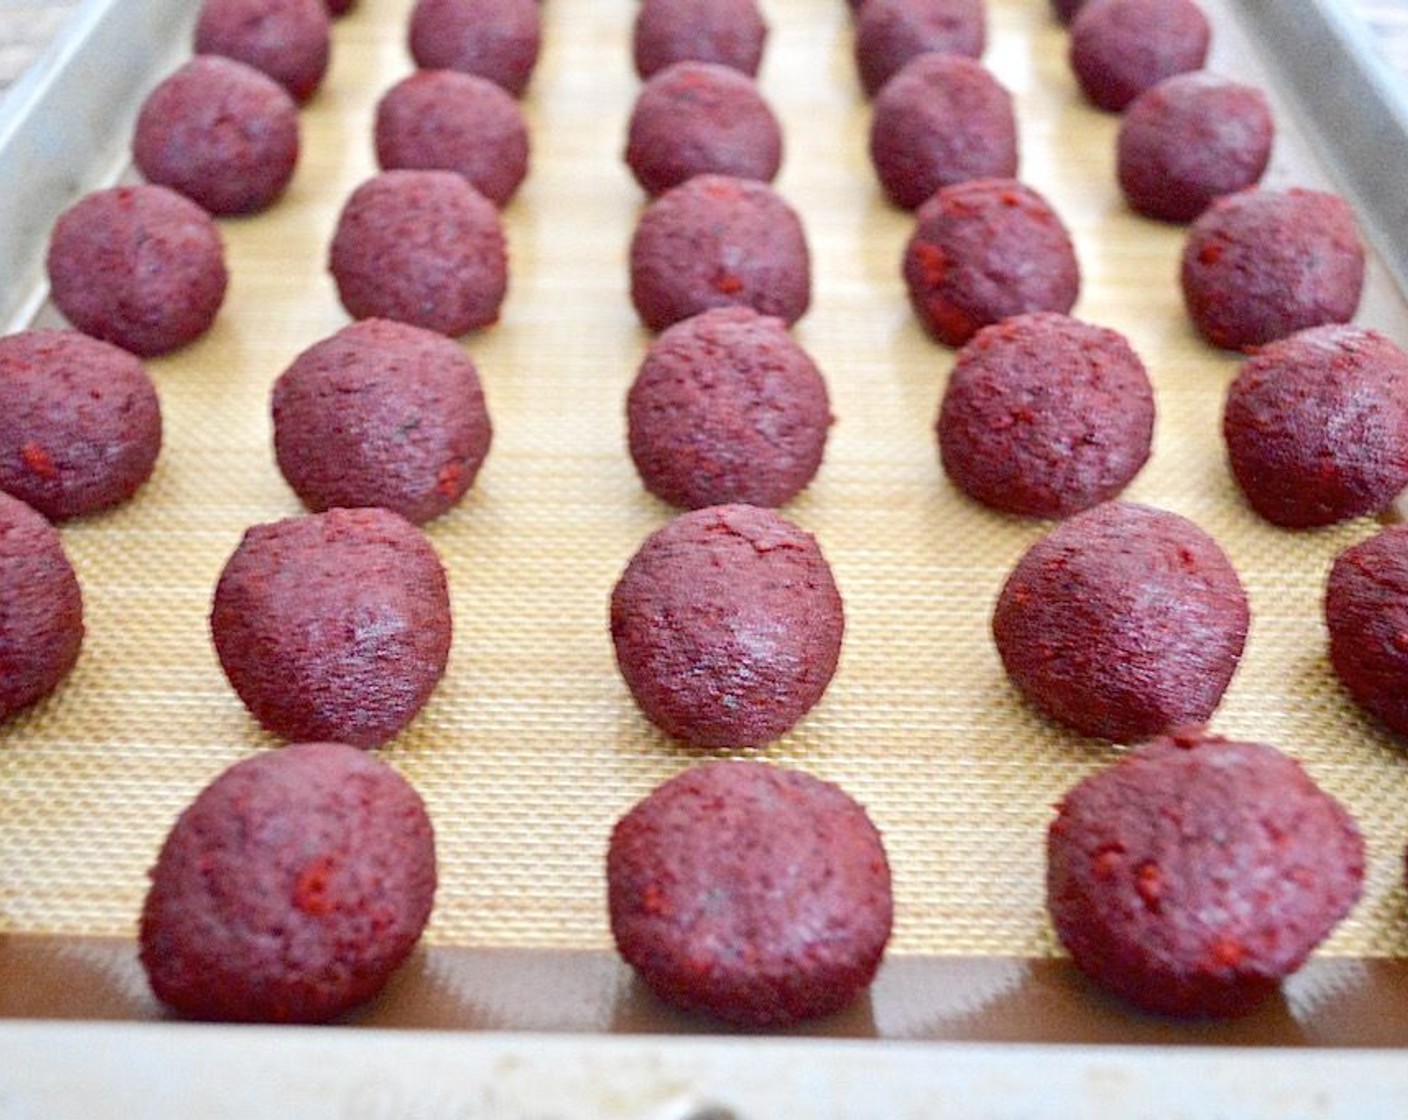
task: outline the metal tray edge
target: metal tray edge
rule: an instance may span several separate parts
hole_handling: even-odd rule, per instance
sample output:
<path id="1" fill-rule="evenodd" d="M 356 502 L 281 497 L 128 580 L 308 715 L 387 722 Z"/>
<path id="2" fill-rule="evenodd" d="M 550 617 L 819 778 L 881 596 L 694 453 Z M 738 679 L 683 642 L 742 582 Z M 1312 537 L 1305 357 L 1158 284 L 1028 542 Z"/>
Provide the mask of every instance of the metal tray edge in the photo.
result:
<path id="1" fill-rule="evenodd" d="M 1264 55 L 1298 104 L 1300 118 L 1359 215 L 1363 230 L 1383 259 L 1400 290 L 1408 292 L 1408 190 L 1408 85 L 1379 54 L 1362 19 L 1337 0 L 1233 0 L 1245 26 L 1259 35 L 1267 47 Z"/>
<path id="2" fill-rule="evenodd" d="M 1284 1056 L 1249 1050 L 1187 1050 L 1158 1057 L 1119 1047 L 944 1045 L 822 1041 L 673 1039 L 657 1037 L 548 1038 L 508 1033 L 464 1036 L 402 1032 L 353 1033 L 309 1028 L 40 1023 L 0 1024 L 0 1047 L 10 1068 L 0 1078 L 0 1113 L 64 1118 L 119 1114 L 127 1118 L 289 1115 L 367 1120 L 427 1116 L 519 1120 L 760 1120 L 764 1117 L 958 1118 L 1187 1118 L 1236 1116 L 1241 1120 L 1398 1120 L 1408 1096 L 1408 1058 L 1382 1052 L 1344 1051 Z M 210 1076 L 239 1067 L 247 1076 Z"/>
<path id="3" fill-rule="evenodd" d="M 48 292 L 43 270 L 44 252 L 53 220 L 87 190 L 116 181 L 129 159 L 129 135 L 144 90 L 188 49 L 197 7 L 186 0 L 84 0 L 68 23 L 0 103 L 0 228 L 0 262 L 4 262 L 7 283 L 0 285 L 0 330 L 9 332 L 28 324 Z"/>

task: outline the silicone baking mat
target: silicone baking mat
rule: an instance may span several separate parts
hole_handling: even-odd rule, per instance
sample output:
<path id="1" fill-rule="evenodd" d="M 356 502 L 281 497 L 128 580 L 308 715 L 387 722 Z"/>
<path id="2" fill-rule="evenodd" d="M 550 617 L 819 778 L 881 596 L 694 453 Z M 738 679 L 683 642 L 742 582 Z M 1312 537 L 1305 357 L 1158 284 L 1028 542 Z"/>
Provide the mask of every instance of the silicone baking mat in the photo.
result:
<path id="1" fill-rule="evenodd" d="M 649 340 L 629 305 L 625 252 L 644 198 L 620 160 L 636 80 L 629 55 L 632 0 L 546 0 L 543 56 L 524 104 L 534 142 L 530 178 L 506 212 L 512 279 L 501 322 L 462 341 L 480 368 L 496 433 L 489 458 L 466 502 L 426 528 L 450 575 L 456 636 L 448 674 L 419 720 L 381 753 L 422 791 L 437 826 L 442 881 L 426 943 L 429 947 L 595 953 L 609 949 L 601 865 L 611 822 L 654 784 L 703 757 L 658 735 L 637 712 L 616 671 L 605 622 L 609 590 L 636 546 L 673 513 L 642 491 L 625 449 L 623 397 Z M 1043 840 L 1052 805 L 1074 780 L 1116 758 L 1116 749 L 1063 732 L 1030 712 L 1008 687 L 987 632 L 992 601 L 1012 562 L 1047 526 L 992 513 L 959 496 L 939 470 L 932 427 L 952 352 L 928 340 L 910 316 L 898 270 L 912 218 L 884 202 L 865 156 L 869 110 L 854 76 L 851 15 L 843 0 L 763 0 L 771 32 L 760 83 L 783 123 L 787 159 L 776 186 L 801 214 L 814 256 L 814 304 L 795 332 L 826 375 L 836 418 L 819 478 L 783 512 L 819 537 L 846 600 L 847 632 L 841 667 L 823 702 L 784 740 L 750 754 L 838 781 L 868 807 L 889 847 L 898 903 L 889 974 L 914 957 L 1046 958 L 1057 954 L 1043 911 Z M 276 744 L 257 729 L 221 676 L 205 621 L 218 572 L 247 526 L 300 512 L 272 462 L 269 386 L 299 351 L 346 324 L 324 261 L 341 202 L 374 168 L 370 136 L 376 98 L 412 68 L 404 45 L 408 0 L 363 0 L 334 27 L 334 62 L 323 89 L 302 113 L 303 157 L 288 196 L 262 216 L 221 222 L 233 281 L 212 333 L 180 353 L 150 363 L 165 413 L 165 443 L 155 476 L 129 507 L 62 528 L 84 588 L 88 633 L 79 667 L 55 696 L 5 727 L 0 745 L 0 937 L 131 938 L 156 849 L 181 807 L 226 764 Z M 1253 625 L 1242 665 L 1211 727 L 1285 748 L 1356 815 L 1370 842 L 1365 898 L 1321 952 L 1326 958 L 1408 956 L 1402 877 L 1408 794 L 1401 745 L 1345 702 L 1327 664 L 1319 603 L 1330 558 L 1377 527 L 1371 521 L 1295 534 L 1262 523 L 1241 503 L 1222 459 L 1220 401 L 1238 360 L 1202 345 L 1186 321 L 1175 280 L 1183 230 L 1137 218 L 1124 207 L 1112 177 L 1116 119 L 1084 104 L 1065 66 L 1065 37 L 1044 0 L 990 0 L 987 63 L 1017 98 L 1023 179 L 1047 195 L 1073 232 L 1084 280 L 1076 315 L 1125 332 L 1148 366 L 1159 406 L 1153 458 L 1124 496 L 1191 516 L 1228 550 L 1252 599 Z M 1279 133 L 1267 185 L 1325 185 L 1327 180 L 1260 55 L 1228 7 L 1212 3 L 1214 68 L 1270 87 Z M 1358 321 L 1408 342 L 1402 299 L 1376 263 Z"/>

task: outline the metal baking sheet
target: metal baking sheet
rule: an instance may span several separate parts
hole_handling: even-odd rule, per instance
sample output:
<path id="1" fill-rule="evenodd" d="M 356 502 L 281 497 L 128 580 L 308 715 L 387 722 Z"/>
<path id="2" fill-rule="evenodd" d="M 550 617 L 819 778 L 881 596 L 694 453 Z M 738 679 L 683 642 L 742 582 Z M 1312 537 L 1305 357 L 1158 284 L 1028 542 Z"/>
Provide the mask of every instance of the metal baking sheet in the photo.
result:
<path id="1" fill-rule="evenodd" d="M 1375 46 L 1360 14 L 1336 0 L 1303 0 L 1297 4 L 1273 0 L 1236 0 L 1243 21 L 1263 38 L 1279 81 L 1289 91 L 1321 154 L 1334 167 L 1339 184 L 1350 198 L 1401 289 L 1408 288 L 1408 196 L 1402 188 L 1408 176 L 1408 89 Z"/>
<path id="2" fill-rule="evenodd" d="M 654 783 L 697 758 L 645 727 L 616 676 L 605 634 L 605 595 L 634 546 L 670 513 L 641 492 L 624 451 L 623 394 L 646 343 L 626 299 L 625 250 L 642 198 L 619 161 L 635 81 L 626 44 L 631 0 L 545 0 L 545 53 L 525 103 L 535 143 L 531 177 L 507 213 L 513 279 L 502 322 L 464 341 L 485 379 L 496 444 L 470 500 L 428 530 L 450 569 L 458 638 L 449 676 L 418 723 L 384 753 L 426 793 L 441 837 L 443 885 L 424 949 L 353 1031 L 264 1033 L 161 1023 L 134 959 L 131 934 L 154 848 L 185 801 L 227 763 L 273 744 L 254 727 L 220 676 L 203 624 L 215 576 L 245 525 L 298 511 L 269 454 L 267 387 L 297 351 L 345 324 L 322 261 L 341 199 L 373 169 L 368 133 L 375 97 L 410 67 L 402 32 L 410 0 L 366 0 L 335 28 L 333 71 L 303 115 L 305 152 L 289 196 L 265 216 L 222 223 L 235 280 L 216 329 L 189 349 L 152 363 L 169 429 L 158 473 L 132 506 L 63 529 L 89 599 L 89 640 L 75 677 L 50 701 L 6 728 L 0 761 L 0 1041 L 22 1076 L 0 1070 L 0 1099 L 109 1100 L 160 1056 L 178 1062 L 165 1097 L 212 1047 L 262 1062 L 276 1048 L 347 1074 L 377 1047 L 419 1044 L 429 1056 L 473 1052 L 477 1096 L 445 1087 L 441 1056 L 407 1064 L 363 1115 L 409 1115 L 432 1099 L 471 1115 L 687 1115 L 690 1100 L 756 1116 L 796 1109 L 821 1115 L 944 1115 L 915 1103 L 949 1072 L 977 1115 L 1216 1115 L 1296 1115 L 1276 1087 L 1320 1087 L 1324 1115 L 1365 1115 L 1372 1068 L 1387 1102 L 1403 1103 L 1398 1050 L 1408 1038 L 1408 942 L 1400 859 L 1408 818 L 1401 746 L 1345 704 L 1325 666 L 1316 602 L 1328 557 L 1374 525 L 1290 535 L 1260 524 L 1238 503 L 1215 438 L 1219 397 L 1237 359 L 1204 348 L 1183 319 L 1172 281 L 1182 232 L 1129 215 L 1112 184 L 1114 120 L 1085 106 L 1072 86 L 1046 0 L 991 0 L 988 63 L 1017 95 L 1025 178 L 1051 198 L 1073 231 L 1085 275 L 1078 315 L 1125 330 L 1150 366 L 1161 404 L 1155 457 L 1128 496 L 1194 516 L 1231 551 L 1253 598 L 1254 630 L 1244 664 L 1212 726 L 1289 748 L 1367 824 L 1372 868 L 1365 902 L 1278 1002 L 1247 1022 L 1189 1026 L 1138 1017 L 1086 988 L 1056 952 L 1041 909 L 1041 832 L 1060 790 L 1114 755 L 1038 721 L 1010 694 L 986 636 L 986 611 L 1007 567 L 1042 527 L 977 511 L 943 481 L 930 428 L 951 353 L 925 339 L 908 314 L 897 269 L 910 219 L 883 203 L 864 157 L 868 109 L 853 78 L 848 7 L 839 0 L 763 0 L 772 33 L 761 82 L 783 121 L 789 152 L 778 186 L 804 217 L 816 261 L 815 304 L 797 332 L 829 379 L 838 421 L 819 480 L 787 512 L 822 540 L 847 600 L 848 634 L 841 671 L 821 707 L 764 757 L 837 779 L 872 809 L 895 861 L 900 917 L 891 954 L 871 996 L 845 1015 L 796 1033 L 852 1038 L 744 1041 L 656 1006 L 611 955 L 601 900 L 600 858 L 610 820 Z M 83 5 L 71 31 L 0 109 L 0 256 L 9 277 L 0 321 L 53 323 L 38 264 L 51 218 L 91 185 L 125 175 L 125 136 L 141 94 L 184 53 L 190 8 L 163 0 L 102 0 Z M 1335 157 L 1290 78 L 1298 57 L 1249 0 L 1206 4 L 1215 26 L 1213 67 L 1267 84 L 1280 128 L 1269 184 L 1337 185 L 1352 195 L 1380 248 L 1359 320 L 1408 342 L 1408 316 L 1366 176 L 1383 146 Z M 591 1096 L 585 1072 L 557 1096 L 536 1074 L 571 1052 L 615 1095 Z M 58 1045 L 90 1058 L 87 1078 L 29 1056 Z M 1329 38 L 1336 67 L 1361 66 L 1358 42 Z M 799 1060 L 822 1084 L 807 1095 L 782 1072 Z M 854 1088 L 866 1069 L 887 1073 L 889 1094 Z M 679 1101 L 638 1095 L 660 1084 L 682 1087 Z M 263 1101 L 286 1100 L 287 1086 L 273 1078 Z M 1204 1096 L 1173 1100 L 1193 1079 Z"/>

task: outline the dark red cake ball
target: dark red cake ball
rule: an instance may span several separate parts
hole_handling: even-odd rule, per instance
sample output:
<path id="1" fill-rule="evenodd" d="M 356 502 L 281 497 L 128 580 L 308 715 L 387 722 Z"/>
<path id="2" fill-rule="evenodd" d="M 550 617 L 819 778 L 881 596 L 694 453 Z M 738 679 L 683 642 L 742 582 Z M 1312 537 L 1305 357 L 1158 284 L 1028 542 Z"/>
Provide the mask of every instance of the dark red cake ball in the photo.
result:
<path id="1" fill-rule="evenodd" d="M 376 107 L 374 135 L 378 164 L 384 170 L 411 169 L 455 171 L 463 176 L 483 195 L 501 208 L 509 202 L 527 174 L 530 146 L 525 118 L 517 102 L 501 87 L 485 78 L 452 70 L 421 70 L 401 80 L 385 93 Z"/>
<path id="2" fill-rule="evenodd" d="M 32 330 L 0 338 L 0 487 L 54 521 L 72 518 L 116 506 L 128 500 L 152 473 L 161 445 L 162 427 L 158 398 L 151 379 L 141 362 L 127 351 L 73 331 Z"/>
<path id="3" fill-rule="evenodd" d="M 1017 131 L 1010 92 L 982 65 L 964 56 L 926 53 L 915 58 L 890 80 L 875 99 L 869 135 L 869 155 L 880 182 L 891 201 L 906 209 L 915 209 L 942 187 L 965 180 L 1015 177 L 1018 166 Z"/>
<path id="4" fill-rule="evenodd" d="M 627 566 L 611 597 L 610 626 L 619 669 L 643 713 L 665 732 L 688 743 L 709 747 L 759 746 L 783 735 L 820 700 L 838 664 L 843 628 L 842 603 L 829 567 L 814 538 L 773 511 L 746 505 L 724 505 L 682 514 L 646 540 Z"/>
<path id="5" fill-rule="evenodd" d="M 1269 162 L 1275 126 L 1266 96 L 1257 88 L 1200 71 L 1170 77 L 1138 96 L 1123 113 L 1117 140 L 1117 177 L 1124 196 L 1133 209 L 1148 216 L 1174 222 L 1192 221 L 1217 197 L 1256 185 Z"/>
<path id="6" fill-rule="evenodd" d="M 277 81 L 300 103 L 309 100 L 325 76 L 330 56 L 329 12 L 323 0 L 202 0 L 195 32 L 195 53 L 221 55 L 246 63 Z"/>
<path id="7" fill-rule="evenodd" d="M 54 303 L 70 324 L 83 332 L 145 357 L 170 352 L 194 340 L 210 327 L 224 299 L 228 279 L 222 240 L 209 214 L 195 203 L 163 186 L 145 184 L 104 189 L 89 194 L 62 214 L 53 226 L 47 256 L 47 269 Z"/>
<path id="8" fill-rule="evenodd" d="M 810 255 L 801 221 L 785 200 L 765 183 L 707 173 L 688 180 L 655 199 L 642 214 L 630 245 L 631 300 L 643 323 L 654 331 L 713 307 L 748 306 L 792 324 L 804 314 L 810 303 Z"/>
<path id="9" fill-rule="evenodd" d="M 670 1004 L 746 1027 L 778 1027 L 839 1011 L 863 992 L 875 975 L 889 937 L 893 914 L 889 867 L 881 837 L 862 807 L 838 786 L 806 774 L 754 761 L 701 764 L 664 783 L 622 817 L 613 828 L 607 858 L 608 907 L 613 935 L 621 955 L 656 994 Z"/>
<path id="10" fill-rule="evenodd" d="M 1036 709 L 1081 734 L 1128 744 L 1183 726 L 1205 723 L 1217 706 L 1239 662 L 1249 623 L 1249 604 L 1232 565 L 1214 540 L 1189 520 L 1173 513 L 1113 500 L 1062 521 L 1024 554 L 1002 587 L 991 623 L 997 648 L 1012 683 Z"/>
<path id="11" fill-rule="evenodd" d="M 780 507 L 810 483 L 821 463 L 831 416 L 825 382 L 811 358 L 790 336 L 783 321 L 740 307 L 712 309 L 672 326 L 655 339 L 626 398 L 630 454 L 647 489 L 670 504 L 690 509 L 733 502 Z"/>
<path id="12" fill-rule="evenodd" d="M 903 274 L 914 311 L 929 333 L 950 346 L 960 346 L 983 326 L 1020 313 L 1043 310 L 1068 313 L 1079 295 L 1079 270 L 1072 241 L 1057 213 L 1040 193 L 1011 178 L 967 181 L 942 188 L 917 211 L 915 228 L 905 248 Z"/>
<path id="13" fill-rule="evenodd" d="M 507 245 L 498 209 L 456 172 L 426 170 L 386 171 L 361 184 L 351 195 L 340 214 L 331 246 L 329 266 L 345 309 L 355 318 L 388 318 L 454 336 L 495 323 L 507 290 Z"/>
<path id="14" fill-rule="evenodd" d="M 1071 20 L 1069 58 L 1073 72 L 1085 96 L 1099 108 L 1117 112 L 1124 109 L 1136 96 L 1172 75 L 1200 69 L 1207 58 L 1212 33 L 1207 19 L 1195 0 L 1088 0 Z"/>
<path id="15" fill-rule="evenodd" d="M 717 63 L 756 77 L 760 66 L 768 30 L 756 0 L 643 0 L 638 9 L 633 28 L 632 47 L 635 67 L 639 77 L 646 78 L 675 63 L 688 60 Z"/>
<path id="16" fill-rule="evenodd" d="M 1340 553 L 1332 565 L 1327 584 L 1324 609 L 1329 636 L 1329 657 L 1335 672 L 1353 700 L 1400 736 L 1408 736 L 1408 644 L 1403 640 L 1408 631 L 1408 525 L 1395 525 Z"/>
<path id="17" fill-rule="evenodd" d="M 361 747 L 377 746 L 400 732 L 420 711 L 443 674 L 451 642 L 450 604 L 445 573 L 426 535 L 402 517 L 384 509 L 335 509 L 251 527 L 225 565 L 215 592 L 210 621 L 215 647 L 224 671 L 243 702 L 266 729 L 291 741 L 332 739 Z"/>
<path id="18" fill-rule="evenodd" d="M 854 44 L 855 58 L 862 85 L 867 95 L 873 96 L 913 58 L 928 51 L 977 58 L 982 55 L 986 42 L 986 18 L 984 0 L 866 0 L 858 12 Z"/>
<path id="19" fill-rule="evenodd" d="M 1141 469 L 1150 454 L 1155 414 L 1153 392 L 1144 365 L 1122 334 L 1052 312 L 1015 316 L 980 330 L 959 352 L 943 396 L 936 427 L 941 458 L 947 476 L 971 497 L 998 510 L 1032 517 L 1061 518 L 1117 496 Z"/>
<path id="20" fill-rule="evenodd" d="M 515 97 L 525 93 L 538 58 L 541 41 L 541 21 L 538 0 L 417 0 L 409 20 L 409 51 L 420 69 L 451 69 L 477 75 L 497 83 Z"/>
<path id="21" fill-rule="evenodd" d="M 1382 334 L 1352 326 L 1335 324 L 1302 331 L 1259 348 L 1243 365 L 1226 396 L 1222 429 L 1234 477 L 1250 505 L 1267 520 L 1292 529 L 1319 526 L 1386 510 L 1408 482 L 1408 356 Z"/>
<path id="22" fill-rule="evenodd" d="M 333 1019 L 374 997 L 413 949 L 429 917 L 438 885 L 433 830 L 420 796 L 394 769 L 354 748 L 336 743 L 303 743 L 255 755 L 224 770 L 181 813 L 159 852 L 140 920 L 140 958 L 156 997 L 178 1014 L 195 1019 L 315 1024 Z"/>
<path id="23" fill-rule="evenodd" d="M 1086 0 L 1050 0 L 1053 13 L 1061 24 L 1069 24 L 1074 17 L 1085 4 Z"/>
<path id="24" fill-rule="evenodd" d="M 1252 189 L 1216 199 L 1190 227 L 1181 259 L 1181 283 L 1186 307 L 1197 329 L 1214 345 L 1230 349 L 1251 348 L 1313 326 L 1349 321 L 1357 311 L 1365 274 L 1365 255 L 1352 208 L 1336 194 L 1300 189 L 1280 191 Z"/>
<path id="25" fill-rule="evenodd" d="M 435 332 L 388 320 L 370 319 L 352 325 L 302 352 L 275 382 L 272 397 L 274 446 L 280 471 L 307 507 L 316 512 L 338 507 L 380 506 L 419 524 L 448 511 L 472 485 L 491 443 L 491 426 L 475 364 L 455 342 Z"/>
<path id="26" fill-rule="evenodd" d="M 67 676 L 77 661 L 84 634 L 82 593 L 77 578 L 57 530 L 37 512 L 18 499 L 0 491 L 0 667 L 0 719 L 5 719 L 47 697 Z"/>
<path id="27" fill-rule="evenodd" d="M 639 185 L 655 196 L 695 175 L 710 172 L 770 182 L 778 172 L 782 160 L 783 142 L 779 122 L 754 81 L 742 72 L 719 64 L 688 61 L 677 63 L 655 73 L 641 89 L 629 120 L 625 159 Z"/>
<path id="28" fill-rule="evenodd" d="M 281 196 L 293 175 L 299 154 L 298 106 L 281 85 L 249 65 L 213 54 L 194 57 L 162 82 L 144 100 L 134 131 L 133 154 L 138 169 L 147 180 L 175 189 L 214 214 L 242 214 L 263 210 Z"/>
<path id="29" fill-rule="evenodd" d="M 1225 740 L 1195 732 L 1151 741 L 1076 785 L 1063 799 L 1048 834 L 1047 896 L 1052 923 L 1076 965 L 1098 984 L 1143 1010 L 1177 1016 L 1224 1017 L 1246 1013 L 1274 992 L 1349 911 L 1360 896 L 1366 853 L 1358 827 L 1342 806 L 1314 783 L 1297 762 L 1268 745 Z"/>

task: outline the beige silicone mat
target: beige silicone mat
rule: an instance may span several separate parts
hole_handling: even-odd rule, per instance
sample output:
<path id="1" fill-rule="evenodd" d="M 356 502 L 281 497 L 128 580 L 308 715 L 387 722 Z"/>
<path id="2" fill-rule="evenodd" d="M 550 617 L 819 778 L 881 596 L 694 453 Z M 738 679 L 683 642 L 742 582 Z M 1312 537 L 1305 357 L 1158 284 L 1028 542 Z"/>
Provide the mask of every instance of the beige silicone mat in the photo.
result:
<path id="1" fill-rule="evenodd" d="M 623 396 L 647 342 L 627 299 L 625 252 L 642 197 L 620 162 L 626 118 L 637 87 L 627 47 L 635 0 L 546 0 L 544 54 L 526 102 L 534 140 L 532 176 L 507 213 L 513 279 L 501 323 L 464 341 L 483 377 L 496 431 L 489 460 L 467 502 L 427 528 L 449 571 L 457 632 L 449 673 L 420 720 L 382 753 L 423 791 L 437 826 L 443 878 L 428 941 L 437 945 L 579 949 L 607 948 L 601 863 L 610 823 L 648 788 L 697 758 L 649 729 L 618 679 L 606 630 L 606 597 L 632 550 L 672 512 L 642 493 L 624 447 Z M 908 314 L 897 267 L 911 219 L 882 202 L 864 153 L 868 111 L 855 81 L 845 0 L 762 0 L 772 31 L 761 81 L 784 124 L 788 157 L 777 186 L 801 213 L 815 254 L 814 306 L 796 332 L 828 377 L 837 420 L 818 481 L 785 512 L 820 537 L 846 599 L 848 629 L 841 668 L 823 703 L 785 740 L 756 754 L 839 781 L 869 807 L 889 846 L 899 904 L 893 954 L 1047 956 L 1054 951 L 1042 909 L 1042 832 L 1060 792 L 1115 753 L 1044 724 L 1013 697 L 987 636 L 989 606 L 1008 568 L 1044 526 L 992 514 L 958 497 L 938 468 L 931 427 L 952 353 L 925 339 Z M 247 525 L 299 512 L 271 459 L 268 387 L 297 352 L 345 324 L 323 261 L 341 200 L 373 169 L 369 130 L 376 97 L 411 67 L 403 45 L 409 0 L 366 0 L 335 27 L 334 63 L 325 88 L 303 114 L 304 157 L 289 195 L 267 215 L 222 223 L 234 280 L 212 334 L 152 367 L 166 416 L 166 444 L 154 479 L 128 508 L 63 528 L 85 591 L 89 634 L 78 669 L 54 698 L 4 728 L 0 751 L 0 934 L 131 936 L 155 850 L 178 811 L 222 767 L 273 742 L 259 732 L 224 682 L 208 638 L 205 613 L 218 572 Z M 1401 746 L 1345 704 L 1327 667 L 1318 601 L 1330 557 L 1374 524 L 1294 535 L 1259 523 L 1239 502 L 1223 464 L 1217 419 L 1236 360 L 1203 347 L 1186 325 L 1174 281 L 1182 231 L 1137 219 L 1123 208 L 1111 176 L 1116 121 L 1083 105 L 1064 67 L 1064 36 L 1043 0 L 991 0 L 987 62 L 1017 97 L 1024 178 L 1051 198 L 1073 231 L 1085 278 L 1076 314 L 1126 332 L 1151 369 L 1159 408 L 1155 456 L 1126 496 L 1191 515 L 1228 549 L 1252 597 L 1254 623 L 1245 659 L 1213 727 L 1287 748 L 1355 812 L 1371 842 L 1367 895 L 1324 952 L 1351 956 L 1408 956 L 1400 855 L 1408 834 L 1408 782 Z M 1278 145 L 1269 184 L 1323 184 L 1289 105 L 1277 97 Z M 1228 7 L 1211 1 L 1217 69 L 1271 82 Z M 1404 305 L 1378 268 L 1359 320 L 1408 342 Z"/>

